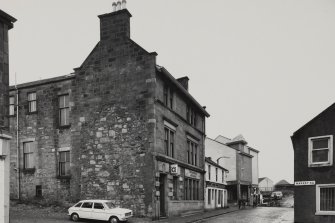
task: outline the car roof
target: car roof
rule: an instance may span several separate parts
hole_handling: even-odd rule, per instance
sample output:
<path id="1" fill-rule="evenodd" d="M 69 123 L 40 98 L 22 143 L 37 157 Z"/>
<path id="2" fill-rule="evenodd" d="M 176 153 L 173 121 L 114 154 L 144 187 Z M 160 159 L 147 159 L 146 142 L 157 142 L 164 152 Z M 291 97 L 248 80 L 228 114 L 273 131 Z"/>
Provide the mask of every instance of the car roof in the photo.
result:
<path id="1" fill-rule="evenodd" d="M 106 202 L 111 202 L 111 200 L 103 200 L 95 199 L 97 200 L 92 199 L 90 200 L 82 200 L 77 203 L 82 202 L 103 202 L 101 203 Z"/>

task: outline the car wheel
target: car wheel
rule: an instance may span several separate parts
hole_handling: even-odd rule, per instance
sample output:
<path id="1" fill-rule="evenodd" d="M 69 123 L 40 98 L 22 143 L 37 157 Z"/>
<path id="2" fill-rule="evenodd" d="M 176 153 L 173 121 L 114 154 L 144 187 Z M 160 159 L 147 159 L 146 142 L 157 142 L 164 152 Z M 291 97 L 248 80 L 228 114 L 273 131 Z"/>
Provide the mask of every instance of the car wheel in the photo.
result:
<path id="1" fill-rule="evenodd" d="M 109 220 L 109 223 L 118 223 L 119 222 L 118 218 L 113 216 L 113 218 L 112 216 Z"/>
<path id="2" fill-rule="evenodd" d="M 79 221 L 79 215 L 75 213 L 74 212 L 71 216 L 71 220 L 75 222 Z"/>

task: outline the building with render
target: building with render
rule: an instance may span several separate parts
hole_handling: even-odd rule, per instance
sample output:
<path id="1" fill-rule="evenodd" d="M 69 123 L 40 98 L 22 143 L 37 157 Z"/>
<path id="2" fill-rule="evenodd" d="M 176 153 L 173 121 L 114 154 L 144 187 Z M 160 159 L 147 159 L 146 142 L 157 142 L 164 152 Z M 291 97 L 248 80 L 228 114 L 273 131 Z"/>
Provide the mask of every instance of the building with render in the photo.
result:
<path id="1" fill-rule="evenodd" d="M 294 214 L 295 222 L 313 223 L 326 223 L 335 222 L 335 178 L 334 155 L 333 148 L 334 148 L 335 122 L 335 104 L 332 105 L 308 122 L 294 133 L 291 137 L 294 151 L 294 179 L 295 183 L 294 190 Z"/>
<path id="2" fill-rule="evenodd" d="M 226 182 L 228 170 L 219 165 L 210 158 L 212 157 L 205 157 L 205 168 L 206 172 L 205 181 L 206 179 L 205 188 L 205 209 L 212 209 L 223 208 L 228 206 L 227 197 L 227 188 L 226 190 L 227 180 Z"/>
<path id="3" fill-rule="evenodd" d="M 23 199 L 42 199 L 61 202 L 74 202 L 80 199 L 111 199 L 118 205 L 132 209 L 137 216 L 148 216 L 154 219 L 180 214 L 184 212 L 204 209 L 204 183 L 205 167 L 204 163 L 205 119 L 209 114 L 188 92 L 188 77 L 176 79 L 163 67 L 156 65 L 156 52 L 148 52 L 130 38 L 130 12 L 122 6 L 117 6 L 115 11 L 98 16 L 100 20 L 100 40 L 82 64 L 73 74 L 18 85 L 10 87 L 10 128 L 12 133 L 18 136 L 18 141 L 14 140 L 11 144 L 11 195 Z"/>
<path id="4" fill-rule="evenodd" d="M 211 157 L 215 162 L 229 171 L 227 178 L 228 203 L 237 203 L 238 200 L 248 200 L 252 205 L 252 198 L 251 194 L 258 193 L 258 155 L 259 151 L 247 145 L 247 142 L 242 135 L 240 135 L 232 139 L 223 136 L 219 136 L 215 139 L 211 139 L 207 137 L 205 143 L 205 157 Z"/>

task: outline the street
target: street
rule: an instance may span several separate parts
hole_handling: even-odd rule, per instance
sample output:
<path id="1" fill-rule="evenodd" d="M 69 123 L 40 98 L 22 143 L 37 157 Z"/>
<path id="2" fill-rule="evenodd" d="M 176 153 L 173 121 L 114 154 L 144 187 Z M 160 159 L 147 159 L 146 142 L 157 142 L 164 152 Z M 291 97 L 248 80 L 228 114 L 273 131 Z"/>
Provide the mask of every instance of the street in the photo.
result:
<path id="1" fill-rule="evenodd" d="M 186 217 L 172 217 L 165 220 L 157 221 L 155 222 L 170 222 L 179 223 L 194 222 L 201 223 L 199 222 L 218 223 L 224 222 L 233 223 L 293 223 L 294 213 L 294 208 L 272 207 L 259 207 L 255 208 L 249 207 L 245 209 L 238 210 L 237 207 L 232 207 L 228 209 L 220 209 Z M 18 204 L 12 203 L 10 211 L 10 223 L 70 223 L 70 221 L 66 209 L 62 209 L 58 207 L 44 207 L 44 208 L 36 206 L 23 204 Z M 132 218 L 128 223 L 141 223 L 154 222 L 144 218 Z M 82 220 L 79 222 L 96 223 L 101 223 L 101 221 L 96 221 Z"/>
<path id="2" fill-rule="evenodd" d="M 208 219 L 203 220 L 199 222 L 214 223 L 220 223 L 224 222 L 235 223 L 294 223 L 294 209 L 292 208 L 265 207 L 264 207 L 256 207 L 258 208 L 243 210 L 222 215 Z"/>

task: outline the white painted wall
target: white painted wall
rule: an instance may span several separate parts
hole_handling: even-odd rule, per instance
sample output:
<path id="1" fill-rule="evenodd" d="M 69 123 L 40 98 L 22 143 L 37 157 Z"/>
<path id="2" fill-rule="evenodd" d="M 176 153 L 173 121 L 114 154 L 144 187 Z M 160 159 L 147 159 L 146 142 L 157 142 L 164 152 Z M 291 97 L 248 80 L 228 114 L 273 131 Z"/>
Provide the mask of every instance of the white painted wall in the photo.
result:
<path id="1" fill-rule="evenodd" d="M 8 135 L 0 134 L 0 150 L 1 152 L 0 157 L 1 155 L 0 162 L 0 222 L 3 223 L 8 223 L 9 221 L 9 203 L 10 173 L 10 158 L 9 141 L 10 137 Z"/>
<path id="2" fill-rule="evenodd" d="M 227 175 L 227 181 L 231 181 L 236 180 L 236 150 L 221 143 L 217 142 L 212 139 L 208 138 L 206 138 L 205 143 L 205 156 L 207 157 L 211 157 L 214 162 L 220 157 L 225 156 L 230 158 L 221 158 L 219 161 L 219 165 L 223 167 L 229 171 Z"/>
<path id="3" fill-rule="evenodd" d="M 226 189 L 221 189 L 213 187 L 207 187 L 205 190 L 205 197 L 204 201 L 205 205 L 205 209 L 212 209 L 221 208 L 225 207 L 225 204 L 227 204 L 227 197 L 224 195 L 228 193 L 225 193 Z M 222 196 L 221 202 L 219 202 L 219 198 L 220 192 L 221 190 L 221 198 Z M 210 203 L 208 196 L 209 190 L 211 191 L 210 194 Z"/>
<path id="4" fill-rule="evenodd" d="M 250 150 L 250 155 L 252 155 L 253 156 L 252 161 L 252 184 L 254 184 L 258 185 L 259 174 L 258 157 L 258 153 L 252 150 Z"/>
<path id="5" fill-rule="evenodd" d="M 260 191 L 272 191 L 273 189 L 273 181 L 270 179 L 266 177 L 260 182 L 259 183 L 259 187 Z"/>
<path id="6" fill-rule="evenodd" d="M 227 175 L 228 175 L 226 171 L 223 171 L 223 170 L 219 168 L 214 166 L 207 162 L 205 162 L 205 169 L 206 173 L 205 178 L 206 181 L 214 182 L 215 183 L 226 184 Z M 218 175 L 216 180 L 216 178 L 216 168 L 218 171 Z M 211 173 L 211 177 L 209 180 L 209 173 Z M 209 166 L 211 170 L 210 172 L 209 170 Z M 222 176 L 223 174 L 223 178 L 222 180 Z"/>

